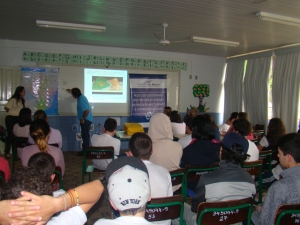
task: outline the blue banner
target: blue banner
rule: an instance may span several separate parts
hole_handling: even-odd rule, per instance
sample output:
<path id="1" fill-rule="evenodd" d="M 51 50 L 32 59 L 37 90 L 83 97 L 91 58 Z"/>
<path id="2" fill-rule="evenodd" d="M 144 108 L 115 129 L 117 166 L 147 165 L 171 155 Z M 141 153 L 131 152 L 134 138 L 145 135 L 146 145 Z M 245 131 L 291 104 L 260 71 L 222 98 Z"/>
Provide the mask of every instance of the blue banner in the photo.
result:
<path id="1" fill-rule="evenodd" d="M 166 75 L 139 74 L 129 74 L 130 84 L 130 102 L 131 100 L 130 108 L 131 122 L 148 123 L 152 115 L 158 112 L 163 112 L 163 108 L 166 106 L 167 94 L 167 84 Z"/>

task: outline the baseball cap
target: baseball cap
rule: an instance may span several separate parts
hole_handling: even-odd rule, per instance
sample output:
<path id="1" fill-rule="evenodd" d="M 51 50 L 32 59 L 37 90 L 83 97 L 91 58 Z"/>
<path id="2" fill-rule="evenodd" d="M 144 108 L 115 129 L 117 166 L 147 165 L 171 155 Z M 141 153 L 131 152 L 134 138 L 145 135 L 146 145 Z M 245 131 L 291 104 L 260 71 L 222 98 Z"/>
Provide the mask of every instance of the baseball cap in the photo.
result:
<path id="1" fill-rule="evenodd" d="M 135 157 L 120 157 L 109 164 L 106 171 L 106 179 L 108 182 L 107 186 L 110 199 L 118 210 L 123 211 L 129 209 L 139 208 L 146 204 L 150 196 L 150 185 L 149 180 L 148 171 L 144 163 L 139 159 Z"/>
<path id="2" fill-rule="evenodd" d="M 243 148 L 243 153 L 247 153 L 249 146 L 248 140 L 243 136 L 238 133 L 232 132 L 228 132 L 224 137 L 222 141 L 222 145 L 227 148 L 230 149 L 232 148 L 232 145 L 237 144 L 241 145 Z"/>

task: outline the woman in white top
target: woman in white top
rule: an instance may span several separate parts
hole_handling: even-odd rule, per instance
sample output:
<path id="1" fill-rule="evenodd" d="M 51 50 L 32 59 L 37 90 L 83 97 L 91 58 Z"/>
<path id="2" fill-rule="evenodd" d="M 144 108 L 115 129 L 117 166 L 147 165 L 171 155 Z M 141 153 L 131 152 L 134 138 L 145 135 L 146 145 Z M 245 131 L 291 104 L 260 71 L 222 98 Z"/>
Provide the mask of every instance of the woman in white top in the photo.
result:
<path id="1" fill-rule="evenodd" d="M 20 110 L 18 123 L 14 125 L 13 132 L 14 136 L 19 137 L 24 137 L 28 138 L 29 133 L 29 129 L 31 121 L 31 110 L 28 108 L 23 108 Z M 17 148 L 18 157 L 21 157 L 21 154 L 22 148 Z"/>
<path id="2" fill-rule="evenodd" d="M 173 110 L 170 114 L 170 117 L 172 129 L 173 135 L 177 135 L 178 134 L 182 135 L 185 134 L 186 130 L 186 125 L 182 120 L 180 115 L 178 111 Z"/>
<path id="3" fill-rule="evenodd" d="M 5 148 L 5 157 L 8 158 L 13 139 L 13 129 L 14 125 L 18 122 L 18 118 L 20 110 L 25 107 L 25 101 L 24 97 L 26 93 L 25 88 L 22 86 L 18 86 L 15 91 L 15 92 L 12 96 L 8 101 L 4 108 L 7 113 L 5 120 L 6 127 L 7 131 L 7 136 Z"/>

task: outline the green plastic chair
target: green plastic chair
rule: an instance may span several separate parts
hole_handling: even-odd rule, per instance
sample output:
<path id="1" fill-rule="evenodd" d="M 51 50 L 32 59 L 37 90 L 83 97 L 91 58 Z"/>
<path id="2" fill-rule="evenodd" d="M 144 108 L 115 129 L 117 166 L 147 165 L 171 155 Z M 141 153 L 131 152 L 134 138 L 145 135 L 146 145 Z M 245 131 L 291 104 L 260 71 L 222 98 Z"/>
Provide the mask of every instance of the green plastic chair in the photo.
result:
<path id="1" fill-rule="evenodd" d="M 55 175 L 54 179 L 52 183 L 53 183 L 53 185 L 59 184 L 59 189 L 65 190 L 64 186 L 63 188 L 62 177 L 62 172 L 61 167 L 57 166 L 55 168 Z"/>
<path id="2" fill-rule="evenodd" d="M 200 178 L 202 174 L 206 174 L 206 173 L 210 172 L 219 168 L 219 163 L 215 163 L 215 164 L 204 166 L 186 166 L 186 171 L 184 180 L 186 189 L 184 197 L 184 198 L 185 203 L 188 199 L 187 192 L 187 183 L 190 182 L 195 182 L 199 181 Z"/>
<path id="3" fill-rule="evenodd" d="M 255 160 L 257 161 L 244 162 L 244 165 L 243 163 L 242 168 L 246 170 L 249 174 L 254 176 L 257 177 L 258 177 L 259 183 L 259 203 L 262 203 L 262 169 L 263 161 L 261 160 Z"/>
<path id="4" fill-rule="evenodd" d="M 261 151 L 259 154 L 259 159 L 262 160 L 263 160 L 263 165 L 268 168 L 269 173 L 272 169 L 272 150 L 267 150 L 265 151 Z"/>
<path id="5" fill-rule="evenodd" d="M 203 202 L 198 205 L 197 216 L 197 225 L 214 225 L 219 224 L 217 225 L 233 224 L 247 220 L 247 224 L 251 224 L 252 204 L 252 197 L 247 198 L 239 200 L 233 200 L 217 202 Z"/>
<path id="6" fill-rule="evenodd" d="M 95 169 L 93 165 L 87 165 L 87 159 L 91 160 L 94 159 L 109 159 L 114 160 L 114 147 L 110 146 L 103 147 L 99 147 L 87 146 L 88 147 L 84 147 L 84 157 L 82 163 L 82 185 L 84 182 L 84 176 L 87 172 L 89 175 L 89 182 L 91 179 L 91 173 L 105 174 L 105 170 L 100 170 L 96 168 Z"/>
<path id="7" fill-rule="evenodd" d="M 283 204 L 285 205 L 280 205 L 277 210 L 277 212 L 275 218 L 275 225 L 288 225 L 299 224 L 300 222 L 300 204 Z"/>
<path id="8" fill-rule="evenodd" d="M 181 184 L 181 193 L 184 197 L 185 196 L 186 190 L 185 174 L 186 170 L 185 168 L 180 168 L 182 169 L 178 169 L 176 170 L 170 171 L 171 181 L 172 182 L 172 186 L 176 186 Z"/>
<path id="9" fill-rule="evenodd" d="M 169 196 L 171 197 L 155 198 L 151 199 L 151 202 L 147 204 L 145 214 L 145 219 L 151 222 L 166 220 L 179 218 L 180 222 L 180 225 L 184 225 L 186 224 L 184 220 L 183 221 L 184 205 L 184 199 L 183 195 L 179 194 L 181 195 Z"/>

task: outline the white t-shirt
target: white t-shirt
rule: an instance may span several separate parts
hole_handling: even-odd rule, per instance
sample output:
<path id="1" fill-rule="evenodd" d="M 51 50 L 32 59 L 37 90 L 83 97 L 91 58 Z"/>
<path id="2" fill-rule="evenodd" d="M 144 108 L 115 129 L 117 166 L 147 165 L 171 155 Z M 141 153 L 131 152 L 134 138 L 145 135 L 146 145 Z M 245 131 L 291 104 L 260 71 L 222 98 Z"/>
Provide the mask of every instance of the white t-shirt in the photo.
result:
<path id="1" fill-rule="evenodd" d="M 265 135 L 264 138 L 263 136 L 259 143 L 260 145 L 264 147 L 268 147 L 269 145 L 268 141 Z"/>
<path id="2" fill-rule="evenodd" d="M 219 129 L 219 131 L 224 133 L 227 132 L 230 127 L 230 125 L 229 125 L 225 123 L 225 124 L 222 125 Z"/>
<path id="3" fill-rule="evenodd" d="M 58 144 L 58 148 L 61 149 L 62 149 L 62 136 L 60 131 L 56 129 L 50 127 L 50 135 L 49 137 L 48 144 L 56 144 L 54 143 Z M 35 144 L 34 141 L 30 135 L 29 133 L 28 138 L 28 143 L 33 144 Z"/>
<path id="4" fill-rule="evenodd" d="M 15 98 L 11 98 L 7 103 L 5 106 L 10 110 L 7 113 L 7 115 L 15 116 L 19 116 L 19 114 L 20 110 L 24 107 L 23 106 L 21 99 L 18 103 L 17 100 Z"/>
<path id="5" fill-rule="evenodd" d="M 247 154 L 251 156 L 245 161 L 254 161 L 259 159 L 259 151 L 257 147 L 254 142 L 248 140 L 249 145 L 248 149 Z"/>
<path id="6" fill-rule="evenodd" d="M 186 130 L 186 125 L 183 121 L 183 123 L 175 123 L 173 122 L 171 123 L 173 135 L 178 134 L 185 134 Z"/>
<path id="7" fill-rule="evenodd" d="M 86 215 L 82 209 L 81 210 L 80 206 L 76 206 L 71 208 L 67 211 L 62 212 L 57 216 L 52 217 L 47 223 L 47 225 L 83 225 L 86 223 L 87 219 Z"/>
<path id="8" fill-rule="evenodd" d="M 120 141 L 120 140 L 115 138 L 108 134 L 104 133 L 100 135 L 96 134 L 94 134 L 91 139 L 92 146 L 100 146 L 98 147 L 113 146 L 114 148 L 115 159 L 119 155 L 121 142 Z M 111 161 L 111 159 L 93 159 L 93 164 L 95 168 L 102 170 L 106 170 L 106 169 L 108 165 Z"/>
<path id="9" fill-rule="evenodd" d="M 136 225 L 150 225 L 153 223 L 148 222 L 145 218 L 141 217 L 129 216 L 122 216 L 113 220 L 109 219 L 100 219 L 93 224 L 96 225 L 121 225 L 125 224 Z"/>
<path id="10" fill-rule="evenodd" d="M 192 140 L 192 135 L 190 135 L 192 134 L 188 135 L 179 139 L 178 142 L 179 143 L 181 144 L 183 150 L 186 146 L 188 146 Z"/>

